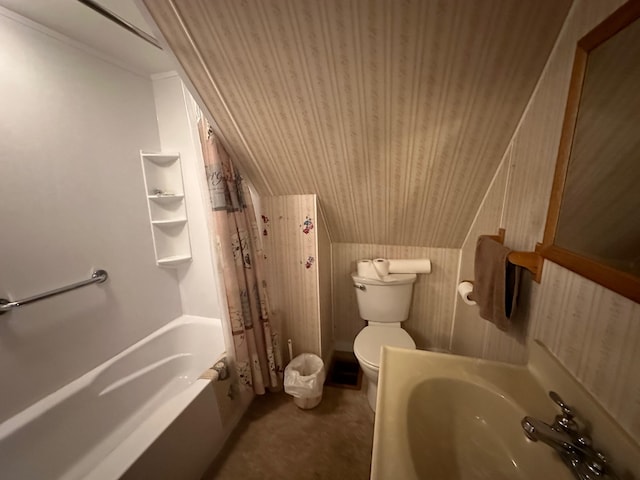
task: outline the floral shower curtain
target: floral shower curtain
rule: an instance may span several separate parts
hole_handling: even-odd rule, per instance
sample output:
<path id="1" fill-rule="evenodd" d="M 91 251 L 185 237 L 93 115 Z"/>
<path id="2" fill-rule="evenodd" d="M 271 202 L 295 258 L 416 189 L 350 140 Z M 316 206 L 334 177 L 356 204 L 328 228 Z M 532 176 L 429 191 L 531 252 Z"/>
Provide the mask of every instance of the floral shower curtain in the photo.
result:
<path id="1" fill-rule="evenodd" d="M 264 394 L 267 388 L 279 388 L 282 369 L 282 361 L 277 333 L 272 332 L 268 316 L 268 303 L 262 267 L 264 256 L 261 249 L 260 239 L 253 206 L 247 185 L 233 165 L 229 156 L 214 134 L 206 119 L 202 118 L 198 125 L 203 154 L 215 230 L 216 246 L 222 264 L 225 290 L 235 351 L 236 364 L 240 383 L 253 389 L 256 394 Z"/>

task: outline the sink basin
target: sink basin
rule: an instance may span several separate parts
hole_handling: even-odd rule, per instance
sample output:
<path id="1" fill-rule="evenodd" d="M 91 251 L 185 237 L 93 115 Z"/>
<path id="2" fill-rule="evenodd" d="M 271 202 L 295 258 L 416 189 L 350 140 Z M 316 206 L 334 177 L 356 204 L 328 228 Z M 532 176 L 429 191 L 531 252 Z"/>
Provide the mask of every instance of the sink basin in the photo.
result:
<path id="1" fill-rule="evenodd" d="M 552 478 L 558 480 L 573 480 L 573 475 L 551 448 L 539 442 L 532 442 L 525 437 L 520 423 L 525 414 L 551 421 L 558 412 L 546 393 L 526 366 L 517 366 L 459 356 L 383 346 L 377 403 L 372 464 L 372 479 L 496 480 Z"/>
<path id="2" fill-rule="evenodd" d="M 542 478 L 567 479 L 572 478 L 558 459 L 551 456 L 544 446 L 528 441 L 522 431 L 520 421 L 527 413 L 512 399 L 508 398 L 497 389 L 458 378 L 431 378 L 417 383 L 412 389 L 407 402 L 406 423 L 410 461 L 415 477 L 408 475 L 403 478 L 417 478 L 487 480 Z"/>

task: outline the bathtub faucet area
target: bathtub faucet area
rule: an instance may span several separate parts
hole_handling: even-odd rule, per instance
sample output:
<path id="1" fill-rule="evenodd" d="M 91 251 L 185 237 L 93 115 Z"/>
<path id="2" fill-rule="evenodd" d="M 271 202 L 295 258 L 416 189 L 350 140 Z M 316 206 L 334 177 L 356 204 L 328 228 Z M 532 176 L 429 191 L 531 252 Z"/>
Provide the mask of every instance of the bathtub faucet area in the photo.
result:
<path id="1" fill-rule="evenodd" d="M 618 478 L 612 471 L 603 453 L 595 450 L 592 446 L 590 437 L 580 429 L 574 418 L 574 414 L 571 408 L 563 402 L 560 396 L 555 391 L 550 391 L 548 396 L 561 408 L 562 413 L 556 416 L 554 422 L 550 425 L 538 419 L 528 416 L 522 419 L 521 424 L 527 438 L 535 442 L 539 441 L 548 445 L 555 450 L 577 479 L 584 480 L 609 479 L 613 480 Z"/>

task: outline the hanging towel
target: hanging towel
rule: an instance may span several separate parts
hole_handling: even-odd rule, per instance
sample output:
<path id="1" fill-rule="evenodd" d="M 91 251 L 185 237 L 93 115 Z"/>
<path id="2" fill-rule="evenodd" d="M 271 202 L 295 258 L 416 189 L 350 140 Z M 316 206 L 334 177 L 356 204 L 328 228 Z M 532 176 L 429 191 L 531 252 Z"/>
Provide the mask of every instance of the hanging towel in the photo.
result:
<path id="1" fill-rule="evenodd" d="M 470 298 L 478 303 L 480 317 L 494 323 L 500 330 L 508 331 L 515 312 L 519 285 L 521 268 L 508 262 L 508 256 L 511 250 L 489 236 L 480 236 L 477 241 L 475 254 L 474 273 L 475 278 L 473 291 Z"/>

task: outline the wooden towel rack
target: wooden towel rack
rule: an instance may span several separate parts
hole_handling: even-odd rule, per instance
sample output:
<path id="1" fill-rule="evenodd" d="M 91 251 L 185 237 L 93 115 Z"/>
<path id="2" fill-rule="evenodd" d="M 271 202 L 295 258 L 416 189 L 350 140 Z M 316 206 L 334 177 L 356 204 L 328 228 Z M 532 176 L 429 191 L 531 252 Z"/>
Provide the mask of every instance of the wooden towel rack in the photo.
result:
<path id="1" fill-rule="evenodd" d="M 510 263 L 523 267 L 532 273 L 535 282 L 540 283 L 541 279 L 543 262 L 543 258 L 539 252 L 540 244 L 537 244 L 534 252 L 524 252 L 514 251 L 509 254 L 508 259 Z M 491 238 L 504 245 L 505 229 L 501 228 L 500 227 L 498 235 L 492 235 Z"/>

